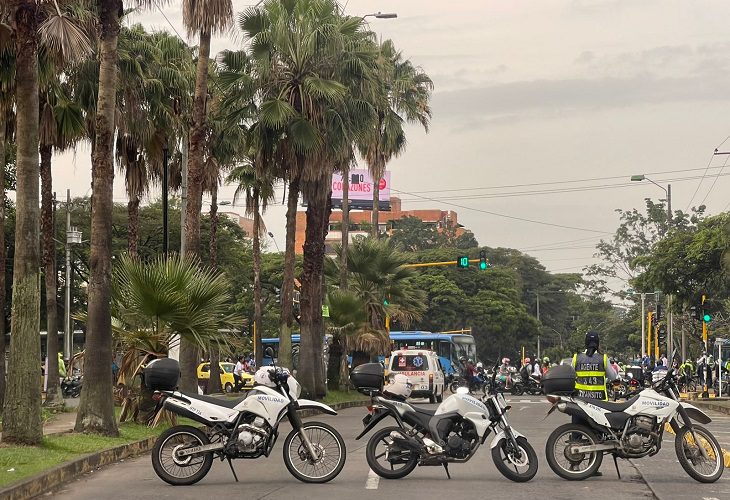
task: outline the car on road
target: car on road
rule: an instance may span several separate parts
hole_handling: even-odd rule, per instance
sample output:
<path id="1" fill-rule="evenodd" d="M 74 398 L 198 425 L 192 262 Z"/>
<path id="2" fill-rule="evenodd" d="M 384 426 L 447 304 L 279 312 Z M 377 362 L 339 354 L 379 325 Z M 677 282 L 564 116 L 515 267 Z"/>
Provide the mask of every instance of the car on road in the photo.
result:
<path id="1" fill-rule="evenodd" d="M 221 386 L 227 394 L 233 392 L 235 385 L 235 381 L 233 373 L 235 367 L 235 363 L 223 362 L 219 362 Z M 204 362 L 199 365 L 197 369 L 197 376 L 199 383 L 207 384 L 210 378 L 210 362 Z M 248 373 L 243 373 L 243 389 L 251 389 L 254 385 L 254 376 Z"/>
<path id="2" fill-rule="evenodd" d="M 417 350 L 398 350 L 391 353 L 388 365 L 388 377 L 392 378 L 397 374 L 403 374 L 407 376 L 413 385 L 411 394 L 411 398 L 420 398 L 427 397 L 431 403 L 442 402 L 445 388 L 445 375 L 437 354 L 433 351 L 415 349 Z"/>

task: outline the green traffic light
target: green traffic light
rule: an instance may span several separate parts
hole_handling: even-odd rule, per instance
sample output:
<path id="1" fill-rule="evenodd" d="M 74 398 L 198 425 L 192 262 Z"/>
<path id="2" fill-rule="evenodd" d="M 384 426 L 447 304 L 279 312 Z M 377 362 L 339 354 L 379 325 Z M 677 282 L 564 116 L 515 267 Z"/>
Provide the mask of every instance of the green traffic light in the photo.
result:
<path id="1" fill-rule="evenodd" d="M 486 262 L 485 261 L 481 261 L 479 264 L 480 270 L 486 270 L 488 266 Z"/>
<path id="2" fill-rule="evenodd" d="M 703 321 L 706 322 L 710 322 L 712 319 L 711 315 L 707 313 L 706 312 L 703 316 Z"/>

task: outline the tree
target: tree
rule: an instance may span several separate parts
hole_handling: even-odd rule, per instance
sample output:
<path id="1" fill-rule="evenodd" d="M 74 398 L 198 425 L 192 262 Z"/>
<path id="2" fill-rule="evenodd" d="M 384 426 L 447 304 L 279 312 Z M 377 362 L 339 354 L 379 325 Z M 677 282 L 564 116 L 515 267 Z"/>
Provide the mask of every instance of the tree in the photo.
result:
<path id="1" fill-rule="evenodd" d="M 120 27 L 119 16 L 123 6 L 121 0 L 98 0 L 100 37 L 99 46 L 99 80 L 94 131 L 95 138 L 92 150 L 92 188 L 93 194 L 91 230 L 90 278 L 88 289 L 88 317 L 85 350 L 85 382 L 80 401 L 75 428 L 77 432 L 95 432 L 112 436 L 118 435 L 111 390 L 112 378 L 110 367 L 112 357 L 111 314 L 110 310 L 112 253 L 111 240 L 112 225 L 114 164 L 113 159 L 113 142 L 115 130 L 115 122 L 117 71 L 117 46 Z"/>
<path id="2" fill-rule="evenodd" d="M 40 415 L 41 393 L 38 381 L 38 361 L 40 357 L 40 344 L 38 334 L 40 312 L 39 267 L 39 220 L 38 106 L 38 4 L 33 0 L 13 0 L 10 4 L 12 27 L 15 33 L 15 58 L 23 63 L 16 66 L 16 89 L 17 173 L 15 251 L 13 265 L 13 289 L 11 335 L 12 339 L 8 369 L 8 378 L 14 382 L 8 386 L 4 401 L 3 441 L 30 444 L 38 444 L 42 438 L 42 427 Z"/>
<path id="3" fill-rule="evenodd" d="M 366 138 L 360 144 L 360 150 L 367 163 L 373 182 L 372 236 L 379 237 L 379 181 L 385 173 L 386 165 L 393 157 L 401 154 L 405 150 L 406 139 L 403 127 L 404 121 L 420 123 L 427 132 L 431 113 L 429 102 L 433 84 L 428 75 L 397 51 L 391 40 L 386 40 L 379 44 L 376 71 L 377 90 L 373 99 L 377 114 L 377 121 Z"/>
<path id="4" fill-rule="evenodd" d="M 186 252 L 196 256 L 200 255 L 200 222 L 202 202 L 203 165 L 206 134 L 206 107 L 210 46 L 211 34 L 225 31 L 232 19 L 232 7 L 231 0 L 185 0 L 183 4 L 183 22 L 188 31 L 188 35 L 198 34 L 199 38 L 193 107 L 187 170 L 187 203 L 185 221 L 185 244 Z M 180 386 L 182 390 L 193 391 L 197 386 L 196 368 L 197 364 L 197 348 L 181 338 L 180 351 L 181 379 Z"/>

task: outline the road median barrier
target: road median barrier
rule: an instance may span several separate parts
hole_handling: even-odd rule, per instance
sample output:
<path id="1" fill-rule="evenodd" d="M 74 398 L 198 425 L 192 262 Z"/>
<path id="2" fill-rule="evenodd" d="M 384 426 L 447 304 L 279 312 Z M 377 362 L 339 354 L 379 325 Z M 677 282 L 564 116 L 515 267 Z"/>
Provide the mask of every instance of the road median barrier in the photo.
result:
<path id="1" fill-rule="evenodd" d="M 0 489 L 0 500 L 24 500 L 34 498 L 52 491 L 88 472 L 116 463 L 122 460 L 149 452 L 154 446 L 157 436 L 151 436 L 143 439 L 85 455 L 67 462 L 62 463 L 46 470 L 18 481 Z M 336 411 L 354 407 L 360 407 L 369 404 L 369 400 L 358 399 L 353 401 L 347 401 L 329 405 Z M 305 418 L 321 413 L 319 410 L 302 410 L 301 415 Z"/>

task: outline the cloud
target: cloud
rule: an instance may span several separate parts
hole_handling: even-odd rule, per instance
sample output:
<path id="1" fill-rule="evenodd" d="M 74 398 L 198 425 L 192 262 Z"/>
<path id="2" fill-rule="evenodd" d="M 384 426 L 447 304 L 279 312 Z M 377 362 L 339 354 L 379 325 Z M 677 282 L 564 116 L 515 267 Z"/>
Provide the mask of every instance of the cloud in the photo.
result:
<path id="1" fill-rule="evenodd" d="M 602 109 L 621 108 L 666 103 L 708 101 L 730 101 L 730 96 L 726 91 L 729 82 L 724 78 L 691 77 L 683 78 L 659 78 L 647 75 L 629 78 L 610 78 L 519 81 L 444 92 L 435 92 L 433 100 L 434 117 L 440 119 L 470 117 L 471 127 L 478 123 L 485 124 L 490 120 L 512 122 L 511 118 L 527 117 L 536 115 L 543 116 L 589 109 Z"/>

